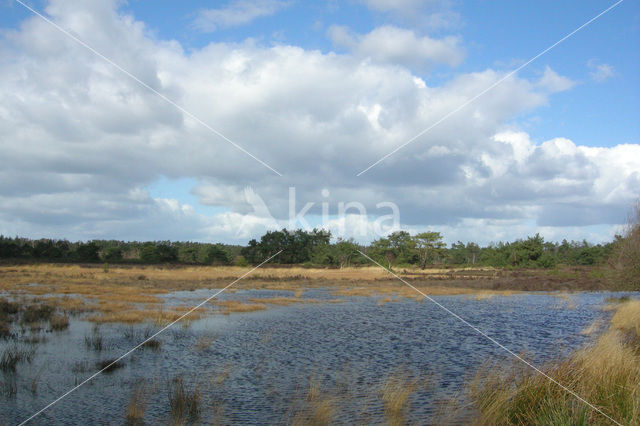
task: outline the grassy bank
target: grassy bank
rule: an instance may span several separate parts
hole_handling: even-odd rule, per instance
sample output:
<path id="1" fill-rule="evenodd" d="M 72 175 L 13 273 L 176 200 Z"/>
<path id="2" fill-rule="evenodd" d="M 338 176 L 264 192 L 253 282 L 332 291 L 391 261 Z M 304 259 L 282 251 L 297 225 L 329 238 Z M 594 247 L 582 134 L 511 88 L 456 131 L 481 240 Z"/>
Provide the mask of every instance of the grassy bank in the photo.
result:
<path id="1" fill-rule="evenodd" d="M 640 300 L 628 300 L 619 304 L 608 328 L 593 345 L 578 351 L 569 357 L 543 367 L 543 371 L 621 424 L 630 425 L 640 425 Z M 520 363 L 515 363 L 509 367 L 499 366 L 482 368 L 471 386 L 472 397 L 479 411 L 478 424 L 612 424 L 610 420 L 541 375 Z"/>

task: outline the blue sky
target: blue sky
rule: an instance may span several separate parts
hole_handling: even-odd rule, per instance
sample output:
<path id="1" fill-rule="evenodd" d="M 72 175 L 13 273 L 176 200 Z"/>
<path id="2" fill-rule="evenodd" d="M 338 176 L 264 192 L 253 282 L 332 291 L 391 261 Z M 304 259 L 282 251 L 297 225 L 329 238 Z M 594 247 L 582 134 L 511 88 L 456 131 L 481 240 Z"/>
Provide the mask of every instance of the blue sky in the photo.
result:
<path id="1" fill-rule="evenodd" d="M 319 225 L 320 190 L 331 189 L 332 222 L 341 220 L 335 215 L 338 202 L 359 201 L 371 212 L 378 201 L 392 201 L 400 207 L 403 227 L 413 230 L 441 227 L 448 240 L 516 238 L 539 231 L 553 239 L 586 237 L 600 242 L 612 236 L 632 201 L 640 195 L 640 172 L 633 160 L 640 138 L 640 62 L 638 58 L 640 11 L 637 2 L 627 0 L 519 72 L 511 88 L 507 82 L 357 180 L 352 175 L 502 75 L 519 66 L 614 3 L 610 1 L 500 1 L 378 0 L 309 2 L 277 0 L 204 2 L 198 1 L 141 0 L 76 3 L 64 0 L 28 2 L 34 7 L 135 74 L 138 64 L 159 78 L 161 91 L 244 147 L 286 174 L 280 181 L 214 136 L 183 126 L 167 129 L 164 120 L 179 113 L 146 98 L 149 94 L 116 70 L 99 71 L 105 63 L 88 55 L 61 34 L 53 35 L 33 14 L 12 0 L 0 1 L 4 74 L 26 76 L 13 78 L 4 87 L 6 127 L 19 129 L 24 119 L 47 141 L 41 165 L 55 164 L 50 171 L 28 174 L 22 198 L 14 196 L 16 184 L 0 193 L 10 207 L 0 219 L 0 233 L 85 239 L 97 237 L 242 241 L 262 234 L 266 225 L 260 218 L 246 219 L 251 210 L 243 195 L 249 186 L 261 196 L 277 221 L 286 221 L 288 187 L 296 186 L 300 203 L 315 202 L 309 222 Z M 69 151 L 62 130 L 40 116 L 35 105 L 50 111 L 63 104 L 73 116 L 120 107 L 62 74 L 66 60 L 77 62 L 89 82 L 101 81 L 103 93 L 120 93 L 127 84 L 126 102 L 142 95 L 148 105 L 130 115 L 141 119 L 126 128 L 104 127 L 94 114 L 87 119 L 94 141 L 90 151 Z M 70 212 L 66 220 L 57 204 L 74 197 L 86 197 L 86 205 L 104 204 L 110 213 Z M 25 164 L 28 153 L 9 146 L 12 135 L 37 150 L 39 140 L 8 131 L 4 136 L 5 156 Z M 66 52 L 33 48 L 33 41 L 58 36 Z M 332 80 L 342 72 L 345 77 L 363 75 L 344 87 Z M 30 64 L 46 64 L 45 76 L 30 75 Z M 134 161 L 128 170 L 94 161 L 112 159 L 122 166 Z M 250 230 L 231 229 L 241 216 Z M 207 92 L 224 95 L 219 99 L 198 99 Z M 35 92 L 23 88 L 36 81 L 43 85 Z M 566 221 L 577 211 L 585 211 L 584 218 Z M 299 112 L 290 98 L 305 103 Z M 609 172 L 620 167 L 620 182 Z M 255 80 L 264 82 L 258 89 L 249 89 Z M 289 73 L 294 76 L 281 82 L 278 76 Z M 447 201 L 428 204 L 431 196 Z M 56 212 L 47 223 L 47 208 Z M 292 117 L 279 127 L 274 123 Z"/>

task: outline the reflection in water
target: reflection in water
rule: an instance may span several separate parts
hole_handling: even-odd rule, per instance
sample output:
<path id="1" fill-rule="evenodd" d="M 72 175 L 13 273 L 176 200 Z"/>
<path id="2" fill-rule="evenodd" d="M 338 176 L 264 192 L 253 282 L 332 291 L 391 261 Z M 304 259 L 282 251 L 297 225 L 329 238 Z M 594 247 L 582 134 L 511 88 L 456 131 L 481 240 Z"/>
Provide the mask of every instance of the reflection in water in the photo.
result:
<path id="1" fill-rule="evenodd" d="M 179 403 L 186 420 L 199 416 L 199 422 L 276 423 L 328 418 L 338 423 L 379 422 L 394 412 L 405 421 L 421 423 L 438 417 L 449 399 L 460 395 L 465 383 L 481 363 L 491 357 L 505 357 L 505 352 L 430 302 L 401 299 L 386 304 L 373 297 L 351 297 L 343 303 L 305 304 L 275 307 L 265 311 L 212 316 L 192 322 L 187 328 L 178 325 L 157 337 L 155 343 L 141 348 L 116 367 L 86 384 L 35 419 L 35 424 L 122 423 L 127 419 L 143 418 L 146 423 L 166 423 Z M 33 344 L 36 349 L 32 362 L 19 365 L 16 373 L 2 373 L 2 389 L 15 389 L 13 396 L 4 390 L 0 402 L 0 423 L 12 424 L 21 421 L 141 341 L 154 330 L 148 326 L 103 325 L 97 328 L 85 321 L 72 319 L 68 331 L 47 333 L 47 341 Z M 568 302 L 550 295 L 533 294 L 477 300 L 463 296 L 439 296 L 435 299 L 517 353 L 525 353 L 538 364 L 569 352 L 594 337 L 579 332 L 606 312 L 599 310 L 610 293 L 583 293 L 570 296 Z M 200 290 L 166 295 L 168 305 L 202 301 L 211 291 Z M 293 295 L 285 291 L 251 290 L 223 296 L 232 300 Z M 318 299 L 333 298 L 326 290 L 310 290 L 302 297 Z M 2 340 L 0 350 L 13 343 Z"/>

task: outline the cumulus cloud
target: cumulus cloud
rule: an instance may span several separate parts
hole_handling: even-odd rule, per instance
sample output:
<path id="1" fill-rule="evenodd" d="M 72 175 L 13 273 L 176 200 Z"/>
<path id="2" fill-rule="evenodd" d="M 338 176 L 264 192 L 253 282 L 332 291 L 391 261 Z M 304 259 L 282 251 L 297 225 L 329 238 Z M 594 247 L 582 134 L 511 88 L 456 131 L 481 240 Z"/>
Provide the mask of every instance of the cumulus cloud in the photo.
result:
<path id="1" fill-rule="evenodd" d="M 0 170 L 0 234 L 76 238 L 169 239 L 244 242 L 274 226 L 286 224 L 289 212 L 289 187 L 296 186 L 296 212 L 311 201 L 310 215 L 321 215 L 323 201 L 335 217 L 339 202 L 359 201 L 367 209 L 366 229 L 373 229 L 376 218 L 389 212 L 376 207 L 383 200 L 399 205 L 402 225 L 411 229 L 436 228 L 453 236 L 478 235 L 478 226 L 488 226 L 491 233 L 478 241 L 517 237 L 541 225 L 561 236 L 561 229 L 573 229 L 574 235 L 609 234 L 597 227 L 621 222 L 628 206 L 640 191 L 640 145 L 629 144 L 606 148 L 582 147 L 578 141 L 557 138 L 538 144 L 524 133 L 504 127 L 516 117 L 548 103 L 552 92 L 568 88 L 568 83 L 549 68 L 539 80 L 513 76 L 361 177 L 355 174 L 505 75 L 493 69 L 461 74 L 438 86 L 430 85 L 406 67 L 384 61 L 368 61 L 355 54 L 324 53 L 287 45 L 265 47 L 251 43 L 213 43 L 186 53 L 178 42 L 153 39 L 142 23 L 117 11 L 115 2 L 53 0 L 45 10 L 52 19 L 246 149 L 285 174 L 280 177 L 35 16 L 24 21 L 19 29 L 5 32 L 0 45 L 0 149 L 3 166 Z M 200 182 L 192 191 L 204 205 L 221 206 L 228 210 L 209 217 L 172 198 L 153 198 L 146 189 L 162 176 L 167 180 L 187 178 Z M 246 187 L 261 197 L 275 222 L 248 203 Z M 327 226 L 352 228 L 364 218 L 335 219 Z"/>
<path id="2" fill-rule="evenodd" d="M 276 0 L 259 0 L 255 1 L 249 0 L 233 0 L 225 6 L 215 9 L 204 9 L 199 11 L 193 25 L 199 30 L 203 32 L 213 32 L 220 29 L 243 25 L 247 24 L 258 18 L 273 15 L 278 11 L 288 6 L 288 2 Z"/>
<path id="3" fill-rule="evenodd" d="M 542 88 L 552 93 L 569 90 L 577 83 L 568 78 L 560 75 L 554 71 L 547 65 L 544 72 L 537 84 Z"/>
<path id="4" fill-rule="evenodd" d="M 614 76 L 615 75 L 615 71 L 613 66 L 605 63 L 600 63 L 594 59 L 588 61 L 587 65 L 590 70 L 589 75 L 594 81 L 598 82 L 602 82 Z"/>
<path id="5" fill-rule="evenodd" d="M 328 31 L 329 37 L 336 46 L 346 49 L 357 57 L 371 60 L 378 63 L 398 64 L 414 69 L 422 70 L 431 68 L 435 64 L 445 64 L 451 66 L 455 66 L 461 63 L 464 57 L 464 52 L 458 37 L 450 36 L 440 39 L 434 39 L 427 36 L 417 36 L 413 31 L 392 26 L 385 26 L 379 27 L 364 35 L 354 34 L 346 27 L 338 26 L 332 26 Z"/>

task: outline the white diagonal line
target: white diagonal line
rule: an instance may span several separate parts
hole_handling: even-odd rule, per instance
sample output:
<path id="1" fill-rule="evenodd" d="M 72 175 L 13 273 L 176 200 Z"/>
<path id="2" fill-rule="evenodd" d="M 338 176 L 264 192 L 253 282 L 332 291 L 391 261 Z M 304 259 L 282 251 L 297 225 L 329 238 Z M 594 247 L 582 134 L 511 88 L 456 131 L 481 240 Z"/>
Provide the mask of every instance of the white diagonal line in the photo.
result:
<path id="1" fill-rule="evenodd" d="M 399 276 L 370 257 L 358 249 L 359 253 L 367 259 L 379 266 L 411 288 L 445 311 L 459 320 L 464 324 L 508 353 L 517 359 L 566 391 L 614 423 L 621 426 L 623 425 L 618 422 L 590 403 L 570 389 L 560 383 L 556 380 L 545 373 L 531 363 L 527 361 L 482 331 L 455 313 Z"/>
<path id="2" fill-rule="evenodd" d="M 202 306 L 251 273 L 281 253 L 284 250 L 281 250 L 276 253 L 265 260 L 261 263 L 242 275 L 238 278 L 223 288 L 207 298 L 195 306 L 175 320 L 167 324 L 161 329 L 104 367 L 74 387 L 63 394 L 41 409 L 23 421 L 18 425 L 23 425 L 30 421 L 49 408 L 103 372 L 121 360 L 129 355 L 137 349 L 163 332 Z"/>
<path id="3" fill-rule="evenodd" d="M 379 159 L 357 174 L 356 176 L 360 176 L 395 153 L 414 141 L 444 121 L 457 112 L 476 100 L 537 59 L 552 49 L 614 8 L 625 0 L 620 0 L 615 3 L 559 40 L 520 66 L 492 84 L 448 113 L 401 145 Z"/>
<path id="4" fill-rule="evenodd" d="M 60 26 L 20 0 L 14 0 L 19 4 L 41 18 L 61 32 L 99 57 L 123 73 L 173 106 L 218 136 L 278 175 L 282 177 L 282 174 L 262 160 L 252 154 L 244 148 L 233 141 L 220 132 L 215 129 L 198 117 L 171 99 L 161 93 L 119 65 L 109 58 L 102 54 L 92 47 Z"/>

